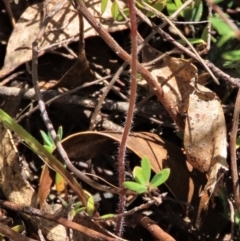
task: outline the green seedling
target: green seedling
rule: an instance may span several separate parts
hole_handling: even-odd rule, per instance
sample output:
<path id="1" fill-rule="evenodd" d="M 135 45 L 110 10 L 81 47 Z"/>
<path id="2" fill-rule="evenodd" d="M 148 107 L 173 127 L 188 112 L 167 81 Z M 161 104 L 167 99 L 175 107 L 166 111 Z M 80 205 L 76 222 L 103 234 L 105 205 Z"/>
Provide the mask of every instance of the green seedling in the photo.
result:
<path id="1" fill-rule="evenodd" d="M 40 130 L 41 136 L 42 134 L 43 142 L 43 147 L 48 151 L 51 153 L 55 148 L 55 144 L 49 132 L 47 135 L 44 131 Z M 57 172 L 56 171 L 55 179 L 55 183 L 56 189 L 58 192 L 62 192 L 64 190 L 65 186 L 65 181 L 61 174 Z M 60 126 L 57 132 L 58 140 L 61 141 L 63 136 L 63 130 L 62 126 Z M 64 165 L 65 167 L 67 166 L 65 165 Z"/>
<path id="2" fill-rule="evenodd" d="M 140 166 L 136 166 L 133 171 L 133 176 L 135 180 L 135 182 L 131 181 L 127 181 L 123 183 L 124 187 L 128 189 L 136 192 L 139 194 L 150 192 L 155 189 L 160 185 L 166 182 L 170 174 L 170 169 L 168 168 L 163 169 L 159 172 L 155 174 L 151 180 L 150 182 L 151 174 L 151 167 L 149 159 L 147 157 L 143 157 L 141 161 L 141 168 Z"/>
<path id="3" fill-rule="evenodd" d="M 78 213 L 86 212 L 91 218 L 94 214 L 95 210 L 95 205 L 93 196 L 87 192 L 86 193 L 88 196 L 87 205 L 85 208 L 82 204 L 82 202 L 77 202 L 73 204 L 71 209 L 70 211 L 70 215 L 71 219 L 73 219 L 75 215 L 80 214 Z M 62 206 L 66 209 L 68 209 L 69 205 L 66 201 L 62 200 L 61 199 Z"/>
<path id="4" fill-rule="evenodd" d="M 50 152 L 52 152 L 55 148 L 55 144 L 49 132 L 48 133 L 47 135 L 44 131 L 40 130 L 41 135 L 42 135 L 44 147 Z M 61 125 L 58 129 L 57 134 L 59 142 L 60 141 L 62 140 L 63 134 L 63 129 Z"/>

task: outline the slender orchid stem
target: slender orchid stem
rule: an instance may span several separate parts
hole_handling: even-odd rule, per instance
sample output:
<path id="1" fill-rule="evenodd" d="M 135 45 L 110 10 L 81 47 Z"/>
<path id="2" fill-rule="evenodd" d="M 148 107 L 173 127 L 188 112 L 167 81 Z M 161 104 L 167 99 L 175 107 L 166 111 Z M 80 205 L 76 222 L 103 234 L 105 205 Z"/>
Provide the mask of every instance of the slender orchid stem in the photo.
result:
<path id="1" fill-rule="evenodd" d="M 134 0 L 128 0 L 128 2 L 130 13 L 131 35 L 131 40 L 132 46 L 131 53 L 132 57 L 131 62 L 131 77 L 130 92 L 129 109 L 127 115 L 126 122 L 124 128 L 122 139 L 119 151 L 118 161 L 119 181 L 119 185 L 121 189 L 125 180 L 125 158 L 126 148 L 128 136 L 130 132 L 134 113 L 136 96 L 137 90 L 137 83 L 136 79 L 137 73 L 137 24 L 135 4 Z M 116 232 L 117 235 L 121 236 L 123 232 L 124 216 L 120 216 L 117 221 Z M 120 199 L 118 213 L 123 213 L 125 208 L 126 197 L 123 193 L 121 196 L 120 194 Z"/>

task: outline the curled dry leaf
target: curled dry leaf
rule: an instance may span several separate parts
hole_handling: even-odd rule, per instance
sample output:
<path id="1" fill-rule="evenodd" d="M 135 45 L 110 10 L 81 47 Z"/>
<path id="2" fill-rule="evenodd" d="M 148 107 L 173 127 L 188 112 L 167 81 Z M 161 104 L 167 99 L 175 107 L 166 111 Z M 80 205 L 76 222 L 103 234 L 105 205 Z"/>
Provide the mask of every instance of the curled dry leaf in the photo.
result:
<path id="1" fill-rule="evenodd" d="M 192 168 L 190 164 L 188 165 L 182 152 L 177 146 L 167 141 L 162 139 L 158 135 L 151 133 L 144 132 L 140 133 L 130 133 L 127 144 L 127 148 L 141 158 L 144 156 L 148 157 L 150 161 L 152 170 L 155 172 L 159 172 L 162 168 L 169 167 L 171 170 L 170 178 L 167 180 L 166 185 L 173 195 L 179 200 L 185 202 L 190 202 L 198 196 L 198 191 L 200 187 L 204 182 L 204 177 L 200 173 L 197 175 L 191 175 Z M 66 138 L 61 142 L 69 157 L 71 159 L 82 161 L 94 158 L 99 156 L 116 150 L 122 137 L 122 133 L 112 132 L 93 132 L 89 131 L 87 132 L 83 132 L 77 133 Z M 52 153 L 58 157 L 57 151 L 56 150 Z M 42 192 L 43 196 L 47 193 Z M 47 198 L 42 196 L 42 199 Z"/>
<path id="2" fill-rule="evenodd" d="M 194 168 L 202 172 L 208 173 L 208 182 L 203 191 L 208 191 L 212 192 L 216 184 L 218 171 L 221 169 L 228 170 L 228 165 L 226 161 L 227 152 L 226 129 L 225 118 L 221 104 L 215 93 L 203 86 L 197 84 L 198 76 L 197 68 L 187 60 L 166 56 L 159 62 L 152 67 L 151 72 L 163 87 L 163 90 L 170 102 L 172 108 L 176 111 L 185 119 L 184 138 L 184 146 L 188 160 Z M 162 55 L 159 51 L 155 50 L 149 46 L 146 46 L 143 52 L 143 61 L 150 61 L 157 55 Z"/>
<path id="3" fill-rule="evenodd" d="M 0 71 L 0 78 L 2 78 L 22 64 L 32 59 L 32 44 L 36 37 L 39 31 L 42 20 L 43 4 L 39 3 L 28 7 L 22 15 L 16 24 L 8 42 L 6 54 L 3 67 Z M 69 1 L 67 1 L 63 8 L 56 13 L 50 20 L 47 26 L 43 37 L 39 43 L 39 49 L 44 50 L 39 53 L 41 56 L 51 45 L 51 50 L 62 46 L 62 44 L 69 44 L 77 39 L 79 32 L 79 21 L 77 13 L 71 5 Z M 102 24 L 109 32 L 119 31 L 127 28 L 127 26 L 123 24 L 115 25 L 112 24 L 111 9 L 111 2 L 109 1 L 107 9 L 104 14 L 104 19 L 111 19 L 103 21 Z M 99 18 L 101 14 L 100 5 L 99 1 L 92 0 L 87 2 L 90 11 L 95 17 Z M 97 34 L 85 19 L 84 22 L 84 37 L 96 36 Z M 53 5 L 51 1 L 47 7 L 49 12 L 57 5 Z M 119 2 L 121 7 L 124 7 L 123 2 Z M 58 0 L 54 2 L 57 4 L 62 0 Z"/>

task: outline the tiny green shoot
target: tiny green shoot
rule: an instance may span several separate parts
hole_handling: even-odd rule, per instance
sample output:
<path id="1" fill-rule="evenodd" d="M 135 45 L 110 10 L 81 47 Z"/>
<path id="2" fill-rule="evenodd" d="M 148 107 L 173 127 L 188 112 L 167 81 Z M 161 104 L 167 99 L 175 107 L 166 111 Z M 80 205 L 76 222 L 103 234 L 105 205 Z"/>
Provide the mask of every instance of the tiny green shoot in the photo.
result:
<path id="1" fill-rule="evenodd" d="M 41 135 L 43 139 L 43 146 L 48 152 L 52 153 L 52 152 L 55 148 L 55 144 L 49 132 L 47 135 L 44 131 L 40 130 Z M 63 191 L 65 187 L 65 181 L 61 174 L 60 175 L 57 171 L 55 177 L 55 183 L 56 189 L 59 193 Z M 63 129 L 61 125 L 58 129 L 57 134 L 58 140 L 61 141 L 63 136 Z M 64 166 L 66 167 L 65 164 Z"/>
<path id="2" fill-rule="evenodd" d="M 150 192 L 160 185 L 166 182 L 170 174 L 170 169 L 168 168 L 163 169 L 159 172 L 155 174 L 151 180 L 150 182 L 151 174 L 151 167 L 149 159 L 147 157 L 143 157 L 141 161 L 141 168 L 140 166 L 136 166 L 133 171 L 133 176 L 136 182 L 132 181 L 126 181 L 123 183 L 124 187 L 132 191 L 134 191 L 140 194 L 147 192 Z"/>

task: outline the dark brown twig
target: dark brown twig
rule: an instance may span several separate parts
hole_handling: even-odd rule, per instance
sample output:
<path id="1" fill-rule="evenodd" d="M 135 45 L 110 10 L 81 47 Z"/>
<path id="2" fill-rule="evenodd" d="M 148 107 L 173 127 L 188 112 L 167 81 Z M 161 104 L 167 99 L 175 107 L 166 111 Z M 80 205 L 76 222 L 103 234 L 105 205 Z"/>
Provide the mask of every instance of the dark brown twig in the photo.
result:
<path id="1" fill-rule="evenodd" d="M 231 168 L 232 178 L 234 197 L 235 203 L 239 214 L 240 212 L 240 202 L 239 183 L 238 170 L 236 154 L 236 140 L 238 128 L 239 119 L 240 109 L 240 90 L 239 88 L 238 92 L 235 105 L 233 116 L 233 123 L 230 138 L 230 144 L 231 164 Z"/>

